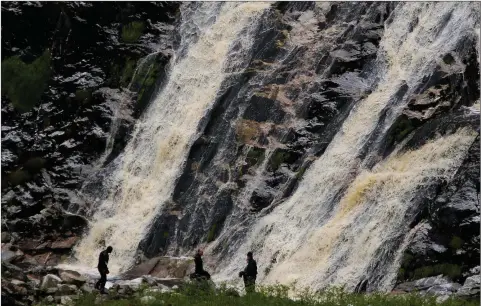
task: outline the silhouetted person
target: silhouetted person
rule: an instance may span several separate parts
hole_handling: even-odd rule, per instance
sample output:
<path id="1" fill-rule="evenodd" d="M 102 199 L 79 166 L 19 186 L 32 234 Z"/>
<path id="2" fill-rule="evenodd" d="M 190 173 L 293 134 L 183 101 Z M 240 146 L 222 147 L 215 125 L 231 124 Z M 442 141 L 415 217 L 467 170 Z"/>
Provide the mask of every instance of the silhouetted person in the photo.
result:
<path id="1" fill-rule="evenodd" d="M 203 268 L 203 262 L 202 258 L 203 252 L 201 249 L 199 249 L 194 257 L 195 268 L 195 272 L 190 275 L 191 279 L 198 279 L 198 280 L 202 279 L 209 280 L 210 278 L 210 274 L 206 271 Z"/>
<path id="2" fill-rule="evenodd" d="M 246 293 L 251 293 L 255 291 L 255 284 L 257 273 L 257 266 L 256 262 L 253 258 L 253 256 L 252 252 L 248 252 L 247 255 L 247 265 L 244 270 L 239 273 L 239 276 L 243 278 L 245 286 Z"/>
<path id="3" fill-rule="evenodd" d="M 99 272 L 101 277 L 100 278 L 98 282 L 96 283 L 95 288 L 99 290 L 103 295 L 105 292 L 105 286 L 107 278 L 107 274 L 109 273 L 108 266 L 107 266 L 109 259 L 109 255 L 112 251 L 113 250 L 111 246 L 108 246 L 106 250 L 102 251 L 99 256 L 98 269 Z"/>

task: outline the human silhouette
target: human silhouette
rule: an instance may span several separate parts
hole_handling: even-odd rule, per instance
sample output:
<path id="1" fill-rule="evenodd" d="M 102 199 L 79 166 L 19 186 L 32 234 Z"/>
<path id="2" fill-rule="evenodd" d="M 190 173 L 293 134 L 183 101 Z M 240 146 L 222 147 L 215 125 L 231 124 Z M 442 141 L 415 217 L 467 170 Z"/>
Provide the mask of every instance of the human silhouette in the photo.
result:
<path id="1" fill-rule="evenodd" d="M 194 273 L 190 275 L 191 279 L 202 280 L 209 280 L 211 276 L 208 272 L 203 269 L 203 262 L 202 258 L 203 252 L 201 249 L 198 249 L 196 254 L 194 257 L 195 268 L 195 272 Z"/>
<path id="2" fill-rule="evenodd" d="M 257 273 L 257 266 L 256 262 L 253 258 L 253 256 L 252 252 L 248 252 L 247 255 L 247 265 L 244 270 L 239 273 L 239 276 L 243 278 L 245 287 L 246 293 L 251 293 L 255 291 L 255 284 Z"/>
<path id="3" fill-rule="evenodd" d="M 112 251 L 114 249 L 110 246 L 108 246 L 106 250 L 100 252 L 99 257 L 98 265 L 97 267 L 101 277 L 95 285 L 96 289 L 100 290 L 100 293 L 105 294 L 105 286 L 107 278 L 107 274 L 109 274 L 108 266 L 107 266 L 109 259 L 109 255 Z"/>

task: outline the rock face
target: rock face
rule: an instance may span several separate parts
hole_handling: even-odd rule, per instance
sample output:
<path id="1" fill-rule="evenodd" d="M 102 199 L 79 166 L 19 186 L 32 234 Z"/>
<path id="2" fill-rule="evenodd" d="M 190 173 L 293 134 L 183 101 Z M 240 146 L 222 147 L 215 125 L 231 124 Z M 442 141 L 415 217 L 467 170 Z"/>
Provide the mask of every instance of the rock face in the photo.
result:
<path id="1" fill-rule="evenodd" d="M 98 168 L 118 154 L 124 146 L 134 121 L 142 112 L 161 77 L 162 68 L 168 61 L 173 40 L 172 25 L 177 3 L 144 3 L 135 5 L 124 3 L 43 3 L 36 5 L 10 2 L 2 4 L 2 16 L 5 20 L 2 37 L 2 186 L 2 242 L 11 242 L 40 264 L 51 264 L 59 261 L 74 246 L 86 224 L 86 219 L 77 214 L 87 215 L 92 201 L 77 194 L 87 176 L 96 175 Z"/>
<path id="2" fill-rule="evenodd" d="M 479 264 L 479 204 L 478 200 L 479 186 L 479 144 L 479 134 L 471 147 L 465 161 L 459 169 L 451 182 L 441 184 L 431 200 L 426 201 L 424 211 L 420 212 L 418 218 L 420 226 L 403 257 L 400 270 L 399 280 L 421 278 L 438 274 L 446 275 L 453 281 L 462 282 L 473 273 L 469 270 Z"/>

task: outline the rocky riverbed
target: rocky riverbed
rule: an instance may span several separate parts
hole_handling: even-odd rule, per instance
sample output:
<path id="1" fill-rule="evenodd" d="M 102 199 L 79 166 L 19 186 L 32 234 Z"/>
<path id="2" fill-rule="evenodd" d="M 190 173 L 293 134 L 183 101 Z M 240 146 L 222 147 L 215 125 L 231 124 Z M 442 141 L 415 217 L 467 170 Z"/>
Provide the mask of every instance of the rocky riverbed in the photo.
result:
<path id="1" fill-rule="evenodd" d="M 68 305 L 86 294 L 98 294 L 96 299 L 98 303 L 108 300 L 126 299 L 136 296 L 148 303 L 152 297 L 148 293 L 164 293 L 180 289 L 186 284 L 190 282 L 188 275 L 192 272 L 193 265 L 191 258 L 156 257 L 141 263 L 121 275 L 109 275 L 106 286 L 107 294 L 101 295 L 94 288 L 95 282 L 99 279 L 95 269 L 88 269 L 64 265 L 52 266 L 46 265 L 23 268 L 11 263 L 16 262 L 24 255 L 20 250 L 14 248 L 10 245 L 2 244 L 2 302 L 6 305 L 35 305 L 41 303 L 45 303 L 49 305 Z M 456 283 L 441 275 L 421 279 L 400 284 L 393 290 L 392 294 L 419 293 L 423 295 L 434 295 L 440 303 L 451 297 L 469 300 L 479 299 L 480 285 L 479 266 L 471 271 L 473 275 L 466 278 L 464 283 Z M 233 294 L 244 294 L 241 292 Z"/>

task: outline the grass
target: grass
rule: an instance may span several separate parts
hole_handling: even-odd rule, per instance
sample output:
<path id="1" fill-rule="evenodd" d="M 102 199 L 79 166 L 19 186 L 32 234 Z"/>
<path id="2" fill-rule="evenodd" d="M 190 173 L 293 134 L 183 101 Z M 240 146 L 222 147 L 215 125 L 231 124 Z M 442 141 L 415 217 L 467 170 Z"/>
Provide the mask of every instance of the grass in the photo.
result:
<path id="1" fill-rule="evenodd" d="M 257 292 L 249 295 L 239 296 L 235 291 L 224 286 L 214 291 L 207 286 L 189 285 L 184 288 L 169 293 L 151 292 L 147 290 L 140 291 L 128 299 L 106 301 L 96 304 L 106 306 L 125 306 L 142 305 L 141 298 L 145 296 L 152 296 L 153 300 L 143 305 L 202 306 L 224 305 L 241 306 L 254 306 L 258 305 L 269 306 L 349 306 L 428 306 L 462 306 L 479 305 L 474 301 L 468 301 L 451 298 L 442 303 L 437 303 L 435 297 L 425 297 L 415 294 L 406 294 L 398 295 L 378 293 L 372 294 L 364 294 L 348 293 L 338 288 L 334 288 L 318 293 L 313 293 L 306 290 L 300 291 L 295 299 L 288 298 L 289 287 L 280 285 L 257 288 Z M 95 293 L 83 296 L 73 304 L 77 306 L 90 306 L 95 304 L 96 297 Z"/>
<path id="2" fill-rule="evenodd" d="M 5 59 L 2 63 L 1 71 L 2 79 L 1 84 L 2 94 L 7 96 L 11 100 L 14 107 L 21 112 L 26 112 L 30 110 L 36 105 L 46 88 L 50 76 L 51 70 L 50 66 L 51 62 L 51 54 L 47 49 L 43 54 L 32 62 L 28 64 L 24 62 L 18 57 L 16 56 Z"/>
<path id="3" fill-rule="evenodd" d="M 121 36 L 123 42 L 128 43 L 135 43 L 140 37 L 143 33 L 145 26 L 143 22 L 139 21 L 135 21 L 123 26 Z"/>

